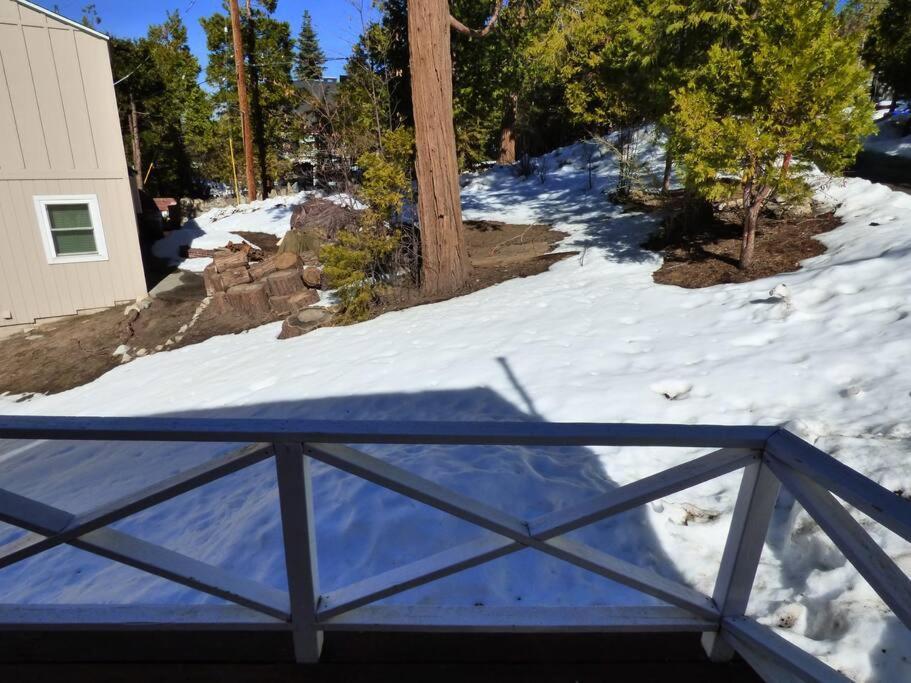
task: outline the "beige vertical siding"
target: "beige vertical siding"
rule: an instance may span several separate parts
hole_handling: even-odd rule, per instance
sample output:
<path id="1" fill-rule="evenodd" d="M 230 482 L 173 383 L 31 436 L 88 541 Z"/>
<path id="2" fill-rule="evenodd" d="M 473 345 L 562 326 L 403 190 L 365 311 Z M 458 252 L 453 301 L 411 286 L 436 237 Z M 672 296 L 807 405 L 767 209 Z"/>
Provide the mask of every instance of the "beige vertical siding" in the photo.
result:
<path id="1" fill-rule="evenodd" d="M 145 293 L 133 202 L 122 144 L 107 41 L 11 0 L 0 0 L 0 245 L 0 312 L 11 311 L 13 319 L 0 319 L 0 328 L 31 323 L 36 319 L 66 315 L 135 298 Z M 35 195 L 97 195 L 108 256 L 108 261 L 48 264 L 34 205 Z"/>

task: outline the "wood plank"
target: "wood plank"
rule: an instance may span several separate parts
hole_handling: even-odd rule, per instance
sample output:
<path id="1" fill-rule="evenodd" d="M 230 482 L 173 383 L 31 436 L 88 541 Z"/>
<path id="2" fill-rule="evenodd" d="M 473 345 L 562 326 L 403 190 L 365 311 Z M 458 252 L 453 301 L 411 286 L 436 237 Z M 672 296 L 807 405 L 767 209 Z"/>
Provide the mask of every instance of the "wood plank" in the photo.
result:
<path id="1" fill-rule="evenodd" d="M 301 444 L 276 444 L 276 465 L 281 514 L 284 552 L 289 590 L 295 659 L 298 663 L 318 662 L 322 650 L 323 634 L 316 627 L 316 604 L 319 588 L 315 520 L 312 504 L 313 499 L 309 457 L 304 456 Z"/>
<path id="2" fill-rule="evenodd" d="M 761 449 L 778 427 L 692 425 L 517 422 L 345 421 L 265 419 L 245 420 L 205 418 L 48 417 L 15 415 L 0 417 L 0 438 L 35 438 L 83 440 L 229 442 L 285 442 L 407 444 L 570 446 L 657 446 L 699 448 L 740 448 Z"/>
<path id="3" fill-rule="evenodd" d="M 771 519 L 780 489 L 780 483 L 764 463 L 759 462 L 745 468 L 713 592 L 713 600 L 724 616 L 742 616 L 747 606 Z M 714 661 L 729 661 L 733 655 L 733 649 L 715 633 L 706 633 L 702 639 L 707 655 Z"/>
<path id="4" fill-rule="evenodd" d="M 51 169 L 72 170 L 74 165 L 59 81 L 48 29 L 26 26 L 23 29 L 40 117 L 40 121 Z"/>
<path id="5" fill-rule="evenodd" d="M 281 619 L 289 619 L 288 596 L 284 592 L 148 542 L 119 531 L 106 527 L 68 541 L 72 546 L 147 572 L 174 582 L 233 602 Z M 56 508 L 0 489 L 0 520 L 40 534 L 51 536 L 59 532 L 59 524 L 68 525 L 73 515 Z"/>
<path id="6" fill-rule="evenodd" d="M 895 563 L 868 534 L 847 510 L 826 490 L 800 473 L 778 462 L 771 462 L 770 465 L 782 482 L 864 578 L 907 628 L 911 630 L 911 581 Z"/>
<path id="7" fill-rule="evenodd" d="M 719 613 L 711 599 L 691 588 L 666 578 L 649 569 L 644 568 L 565 537 L 559 538 L 530 546 L 580 567 L 633 588 L 707 619 L 717 621 Z"/>
<path id="8" fill-rule="evenodd" d="M 0 569 L 67 542 L 78 537 L 154 506 L 271 457 L 273 453 L 272 444 L 252 444 L 230 453 L 224 454 L 178 474 L 162 482 L 157 483 L 106 504 L 90 512 L 71 518 L 70 522 L 57 533 L 49 536 L 45 533 L 32 534 L 0 548 Z"/>
<path id="9" fill-rule="evenodd" d="M 181 630 L 289 630 L 291 626 L 288 622 L 236 605 L 143 605 L 139 604 L 119 605 L 58 605 L 54 604 L 30 605 L 0 604 L 0 631 L 47 631 L 70 630 L 153 630 L 158 631 Z"/>
<path id="10" fill-rule="evenodd" d="M 475 524 L 481 525 L 491 531 L 512 537 L 528 537 L 528 528 L 521 521 L 498 509 L 457 493 L 447 488 L 367 454 L 340 444 L 321 444 L 309 443 L 304 445 L 304 452 L 314 458 L 378 485 Z"/>
<path id="11" fill-rule="evenodd" d="M 109 528 L 105 528 L 93 532 L 71 542 L 73 546 L 186 586 L 235 603 L 277 618 L 286 620 L 290 619 L 288 595 L 284 592 L 162 547 Z"/>
<path id="12" fill-rule="evenodd" d="M 697 632 L 716 627 L 714 623 L 696 617 L 679 608 L 660 606 L 653 607 L 607 606 L 575 607 L 502 607 L 416 606 L 385 605 L 364 607 L 333 618 L 320 625 L 328 631 L 386 631 L 499 632 L 602 632 L 607 633 L 630 632 Z"/>
<path id="13" fill-rule="evenodd" d="M 851 679 L 831 668 L 818 659 L 783 638 L 770 629 L 747 617 L 728 617 L 723 620 L 722 634 L 742 656 L 749 661 L 754 652 L 771 660 L 782 669 L 795 675 L 799 680 L 816 683 L 849 683 Z M 775 683 L 783 679 L 775 678 Z"/>
<path id="14" fill-rule="evenodd" d="M 770 455 L 818 483 L 911 543 L 911 502 L 881 486 L 855 470 L 789 432 L 780 429 L 769 441 L 767 451 Z"/>
<path id="15" fill-rule="evenodd" d="M 759 457 L 758 451 L 743 449 L 722 449 L 620 487 L 594 498 L 533 520 L 529 524 L 532 536 L 543 540 L 564 534 L 642 505 L 652 501 L 692 487 L 723 475 L 742 467 Z"/>
<path id="16" fill-rule="evenodd" d="M 314 458 L 391 490 L 395 491 L 525 545 L 674 604 L 710 618 L 719 615 L 710 599 L 687 587 L 668 580 L 655 573 L 566 538 L 544 541 L 529 536 L 527 526 L 520 520 L 499 510 L 458 494 L 416 475 L 346 446 L 323 444 L 305 444 L 304 451 Z"/>
<path id="17" fill-rule="evenodd" d="M 320 596 L 318 617 L 321 621 L 390 596 L 490 561 L 525 548 L 522 544 L 492 533 L 478 539 L 440 552 L 417 561 L 400 566 Z"/>

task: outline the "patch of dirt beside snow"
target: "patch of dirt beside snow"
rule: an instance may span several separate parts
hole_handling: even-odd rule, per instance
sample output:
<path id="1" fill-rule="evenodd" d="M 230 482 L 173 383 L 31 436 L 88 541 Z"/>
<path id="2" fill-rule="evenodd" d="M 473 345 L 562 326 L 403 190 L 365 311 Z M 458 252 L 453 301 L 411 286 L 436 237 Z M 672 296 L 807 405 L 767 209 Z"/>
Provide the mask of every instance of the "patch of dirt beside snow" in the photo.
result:
<path id="1" fill-rule="evenodd" d="M 762 218 L 757 231 L 753 266 L 747 270 L 738 269 L 742 229 L 734 212 L 722 214 L 704 227 L 685 233 L 678 233 L 669 239 L 659 233 L 642 246 L 663 254 L 664 263 L 652 276 L 656 283 L 694 289 L 723 284 L 748 282 L 779 274 L 798 270 L 802 261 L 825 253 L 826 246 L 815 238 L 838 227 L 842 222 L 832 213 L 806 218 Z"/>

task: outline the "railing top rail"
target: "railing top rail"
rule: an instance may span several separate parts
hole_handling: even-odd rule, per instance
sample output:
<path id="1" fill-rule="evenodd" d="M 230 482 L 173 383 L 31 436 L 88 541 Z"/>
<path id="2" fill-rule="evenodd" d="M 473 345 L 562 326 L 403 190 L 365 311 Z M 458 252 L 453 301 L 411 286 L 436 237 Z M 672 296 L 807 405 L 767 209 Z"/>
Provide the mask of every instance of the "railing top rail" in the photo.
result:
<path id="1" fill-rule="evenodd" d="M 577 446 L 648 446 L 762 449 L 769 438 L 780 429 L 776 426 L 742 426 L 611 423 L 477 422 L 311 420 L 242 418 L 95 417 L 0 416 L 0 439 L 29 439 L 120 441 L 225 442 L 298 442 L 386 444 Z"/>

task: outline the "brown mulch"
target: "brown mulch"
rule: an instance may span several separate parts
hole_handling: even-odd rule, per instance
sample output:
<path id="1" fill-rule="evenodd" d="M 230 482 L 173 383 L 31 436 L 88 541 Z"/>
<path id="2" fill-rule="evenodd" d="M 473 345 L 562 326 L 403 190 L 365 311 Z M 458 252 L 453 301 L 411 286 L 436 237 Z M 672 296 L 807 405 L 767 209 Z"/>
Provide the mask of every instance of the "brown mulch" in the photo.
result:
<path id="1" fill-rule="evenodd" d="M 112 354 L 123 341 L 120 336 L 125 324 L 124 305 L 94 314 L 74 316 L 57 322 L 39 325 L 27 332 L 0 339 L 0 394 L 53 394 L 88 383 L 120 364 L 120 359 Z M 474 268 L 471 281 L 464 294 L 513 278 L 534 275 L 547 270 L 551 264 L 570 255 L 547 253 L 566 235 L 541 225 L 511 225 L 493 222 L 466 222 L 468 247 Z M 134 354 L 141 348 L 152 354 L 156 348 L 175 336 L 183 325 L 189 323 L 205 294 L 202 278 L 197 274 L 183 273 L 181 286 L 154 299 L 132 324 L 132 335 L 126 343 Z M 214 336 L 241 332 L 282 318 L 275 316 L 260 320 L 228 312 L 217 312 L 210 305 L 171 350 L 200 342 Z M 432 302 L 416 289 L 400 288 L 392 291 L 376 310 L 375 314 Z M 277 239 L 270 234 L 243 232 L 238 234 L 269 254 L 277 249 Z"/>
<path id="2" fill-rule="evenodd" d="M 704 228 L 677 235 L 669 240 L 659 233 L 642 246 L 662 253 L 665 262 L 652 276 L 656 283 L 689 288 L 700 288 L 721 284 L 746 282 L 800 269 L 800 261 L 825 253 L 827 247 L 814 237 L 839 227 L 841 221 L 831 212 L 808 218 L 780 218 L 762 217 L 757 231 L 753 264 L 748 270 L 738 269 L 742 232 L 739 213 L 725 212 L 708 221 Z"/>

